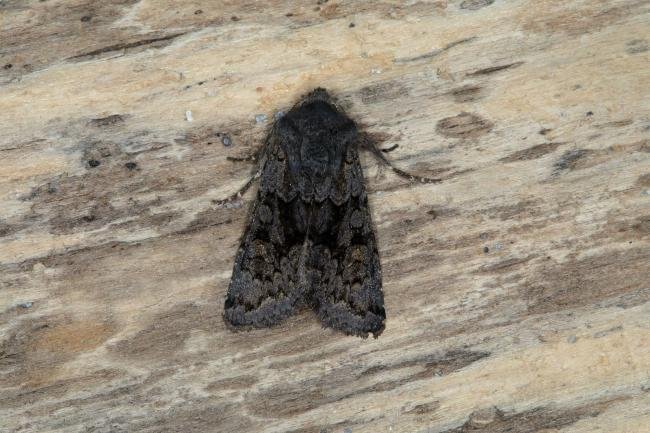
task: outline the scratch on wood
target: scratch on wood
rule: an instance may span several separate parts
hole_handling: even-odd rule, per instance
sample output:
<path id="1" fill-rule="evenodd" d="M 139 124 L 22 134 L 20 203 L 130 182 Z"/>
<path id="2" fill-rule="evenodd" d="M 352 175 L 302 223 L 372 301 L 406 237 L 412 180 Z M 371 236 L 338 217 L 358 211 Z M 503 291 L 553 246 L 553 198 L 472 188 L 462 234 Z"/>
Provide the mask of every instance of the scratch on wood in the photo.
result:
<path id="1" fill-rule="evenodd" d="M 591 152 L 587 149 L 573 149 L 565 152 L 558 160 L 554 165 L 554 173 L 556 174 L 564 170 L 571 170 L 575 169 L 579 161 Z"/>
<path id="2" fill-rule="evenodd" d="M 520 258 L 517 257 L 508 259 L 495 263 L 482 266 L 478 269 L 478 273 L 487 273 L 504 272 L 511 271 L 513 268 L 525 263 L 537 257 L 536 253 L 528 256 Z"/>
<path id="3" fill-rule="evenodd" d="M 460 103 L 477 101 L 477 100 L 481 99 L 482 88 L 479 86 L 470 85 L 466 85 L 458 88 L 451 91 L 451 94 L 456 102 Z"/>
<path id="4" fill-rule="evenodd" d="M 91 126 L 100 127 L 105 127 L 110 126 L 124 122 L 124 116 L 118 114 L 114 114 L 105 117 L 92 119 L 88 122 Z"/>
<path id="5" fill-rule="evenodd" d="M 540 407 L 526 411 L 513 413 L 507 413 L 495 407 L 473 412 L 468 419 L 462 426 L 442 432 L 443 433 L 465 433 L 479 431 L 493 433 L 525 433 L 560 429 L 571 425 L 585 418 L 595 417 L 606 411 L 611 405 L 627 398 L 620 397 L 612 399 L 595 402 L 572 408 Z"/>
<path id="6" fill-rule="evenodd" d="M 558 147 L 567 143 L 563 142 L 550 142 L 546 143 L 543 143 L 524 149 L 515 152 L 505 157 L 500 159 L 501 162 L 513 162 L 520 161 L 537 159 L 555 151 Z"/>
<path id="7" fill-rule="evenodd" d="M 613 121 L 601 124 L 595 125 L 596 128 L 612 128 L 612 127 L 616 128 L 628 126 L 634 123 L 633 119 L 622 119 L 624 120 Z"/>
<path id="8" fill-rule="evenodd" d="M 477 36 L 471 37 L 452 42 L 440 49 L 435 50 L 419 55 L 411 57 L 396 58 L 392 61 L 395 63 L 405 63 L 428 59 L 435 57 L 440 54 L 444 52 L 449 50 L 454 47 L 463 44 L 468 43 L 477 39 Z"/>
<path id="9" fill-rule="evenodd" d="M 156 44 L 160 42 L 170 42 L 174 39 L 186 34 L 186 31 L 181 33 L 176 33 L 160 37 L 138 40 L 133 42 L 116 44 L 104 47 L 88 52 L 82 53 L 68 58 L 65 60 L 74 60 L 85 59 L 102 54 L 124 50 Z M 168 44 L 154 47 L 159 48 Z"/>
<path id="10" fill-rule="evenodd" d="M 495 0 L 465 0 L 461 3 L 460 8 L 463 9 L 474 11 L 488 6 L 494 3 Z"/>
<path id="11" fill-rule="evenodd" d="M 385 371 L 415 366 L 423 366 L 427 372 L 432 374 L 443 375 L 459 370 L 473 363 L 489 356 L 489 352 L 454 350 L 442 356 L 438 354 L 429 354 L 411 359 L 406 360 L 390 365 L 380 365 L 371 367 L 364 371 L 362 375 L 370 375 Z"/>
<path id="12" fill-rule="evenodd" d="M 509 63 L 511 64 L 499 65 L 485 68 L 477 70 L 473 72 L 468 73 L 465 75 L 469 77 L 474 76 L 487 75 L 504 70 L 518 67 L 524 64 L 524 62 L 520 61 L 519 62 Z"/>

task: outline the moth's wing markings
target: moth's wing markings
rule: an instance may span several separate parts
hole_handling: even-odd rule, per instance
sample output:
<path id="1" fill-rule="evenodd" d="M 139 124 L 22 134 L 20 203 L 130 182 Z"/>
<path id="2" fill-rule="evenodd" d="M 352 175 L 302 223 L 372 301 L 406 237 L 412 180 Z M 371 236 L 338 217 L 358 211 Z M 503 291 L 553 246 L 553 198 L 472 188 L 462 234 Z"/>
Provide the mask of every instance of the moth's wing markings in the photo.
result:
<path id="1" fill-rule="evenodd" d="M 304 287 L 299 284 L 299 261 L 304 237 L 292 221 L 296 210 L 284 202 L 282 197 L 290 197 L 295 194 L 285 181 L 286 164 L 282 158 L 278 158 L 278 152 L 283 152 L 277 144 L 269 144 L 270 148 L 262 170 L 260 185 L 240 247 L 236 255 L 233 271 L 225 302 L 224 315 L 227 322 L 236 327 L 267 327 L 278 323 L 292 314 L 294 310 L 304 299 Z"/>
<path id="2" fill-rule="evenodd" d="M 329 233 L 323 233 L 314 238 L 314 245 L 310 262 L 320 277 L 320 284 L 314 287 L 315 304 L 321 321 L 326 326 L 340 330 L 348 334 L 366 337 L 371 332 L 376 338 L 384 329 L 385 313 L 382 286 L 381 270 L 375 236 L 363 180 L 363 176 L 356 149 L 350 148 L 342 170 L 344 173 L 339 177 L 340 181 L 348 183 L 348 199 L 339 205 L 332 200 L 326 200 L 320 210 L 321 219 L 329 221 Z"/>

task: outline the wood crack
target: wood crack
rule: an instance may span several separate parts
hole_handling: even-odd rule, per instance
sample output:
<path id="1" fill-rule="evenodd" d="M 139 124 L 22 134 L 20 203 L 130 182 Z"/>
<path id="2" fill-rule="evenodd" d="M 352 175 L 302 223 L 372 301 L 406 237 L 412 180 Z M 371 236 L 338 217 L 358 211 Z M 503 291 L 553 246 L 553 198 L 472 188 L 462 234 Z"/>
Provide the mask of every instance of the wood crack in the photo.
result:
<path id="1" fill-rule="evenodd" d="M 169 44 L 157 45 L 159 42 L 170 42 L 175 39 L 188 33 L 186 32 L 181 32 L 159 37 L 143 39 L 131 42 L 116 44 L 104 47 L 91 51 L 83 53 L 68 58 L 65 60 L 84 60 L 103 54 L 142 47 L 147 47 L 151 45 L 156 45 L 154 48 L 161 48 Z"/>

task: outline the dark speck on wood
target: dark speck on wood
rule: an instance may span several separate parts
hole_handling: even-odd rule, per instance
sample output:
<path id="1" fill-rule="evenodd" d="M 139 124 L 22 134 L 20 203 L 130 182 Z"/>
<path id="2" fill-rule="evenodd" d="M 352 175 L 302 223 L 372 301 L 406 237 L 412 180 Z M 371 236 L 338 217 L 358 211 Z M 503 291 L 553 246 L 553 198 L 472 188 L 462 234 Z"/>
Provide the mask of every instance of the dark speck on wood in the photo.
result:
<path id="1" fill-rule="evenodd" d="M 452 90 L 451 94 L 456 102 L 462 103 L 475 101 L 481 99 L 481 94 L 482 88 L 479 86 L 471 85 L 467 85 L 462 87 Z"/>
<path id="2" fill-rule="evenodd" d="M 90 121 L 90 125 L 97 127 L 106 127 L 116 125 L 124 122 L 124 117 L 118 114 L 114 114 L 105 117 L 92 119 Z"/>
<path id="3" fill-rule="evenodd" d="M 554 165 L 555 171 L 572 170 L 576 165 L 589 151 L 585 149 L 573 149 L 565 152 Z"/>
<path id="4" fill-rule="evenodd" d="M 493 127 L 492 123 L 475 114 L 463 112 L 458 115 L 441 119 L 436 126 L 436 131 L 442 135 L 453 138 L 475 138 L 488 133 Z"/>
<path id="5" fill-rule="evenodd" d="M 550 142 L 546 143 L 543 143 L 530 147 L 514 152 L 506 157 L 500 159 L 503 162 L 511 162 L 529 160 L 537 159 L 556 150 L 557 148 L 566 143 L 556 142 Z"/>

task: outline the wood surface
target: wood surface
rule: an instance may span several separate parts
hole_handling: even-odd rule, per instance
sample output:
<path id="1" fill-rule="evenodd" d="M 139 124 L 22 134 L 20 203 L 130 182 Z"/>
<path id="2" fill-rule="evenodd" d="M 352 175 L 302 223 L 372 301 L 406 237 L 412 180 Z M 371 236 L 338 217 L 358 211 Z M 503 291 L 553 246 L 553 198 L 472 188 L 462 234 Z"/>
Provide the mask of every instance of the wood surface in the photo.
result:
<path id="1" fill-rule="evenodd" d="M 623 0 L 291 1 L 1 0 L 0 5 L 0 432 L 567 432 L 648 433 L 650 419 L 650 1 Z M 274 116 L 317 85 L 328 88 L 355 119 L 385 147 L 400 145 L 387 155 L 398 167 L 421 175 L 443 177 L 442 184 L 410 184 L 362 154 L 383 267 L 387 327 L 378 339 L 351 338 L 321 327 L 311 311 L 302 313 L 277 328 L 235 333 L 223 325 L 223 300 L 253 191 L 232 207 L 213 204 L 241 188 L 256 167 L 225 159 L 251 154 L 261 143 Z"/>

